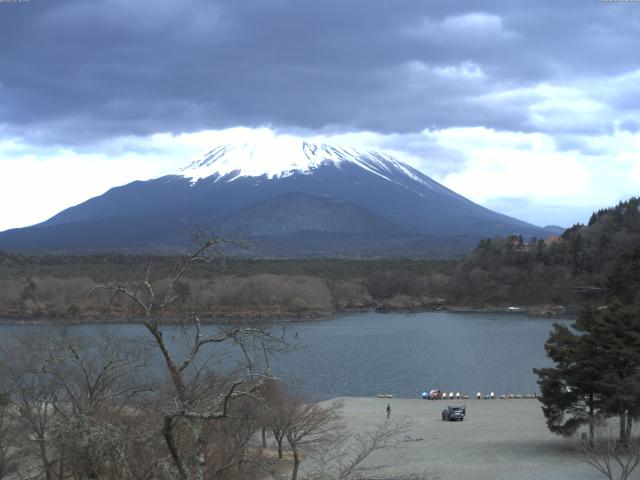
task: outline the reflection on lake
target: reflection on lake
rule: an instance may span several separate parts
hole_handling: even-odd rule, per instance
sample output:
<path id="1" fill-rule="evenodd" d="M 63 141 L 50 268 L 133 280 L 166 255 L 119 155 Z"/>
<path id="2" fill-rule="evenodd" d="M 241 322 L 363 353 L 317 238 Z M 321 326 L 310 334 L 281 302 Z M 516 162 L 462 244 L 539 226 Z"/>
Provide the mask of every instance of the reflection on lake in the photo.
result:
<path id="1" fill-rule="evenodd" d="M 551 365 L 545 355 L 544 344 L 554 321 L 569 323 L 565 320 L 530 318 L 522 314 L 428 312 L 411 314 L 367 313 L 342 316 L 329 320 L 287 324 L 287 330 L 301 345 L 300 349 L 271 360 L 273 373 L 284 378 L 303 392 L 319 398 L 343 396 L 373 396 L 379 393 L 389 393 L 399 397 L 415 398 L 425 389 L 436 388 L 473 395 L 476 391 L 502 393 L 532 393 L 538 390 L 531 368 Z M 80 325 L 69 328 L 76 334 L 92 334 L 102 329 L 118 331 L 127 336 L 146 335 L 141 325 Z M 6 342 L 11 334 L 31 329 L 42 330 L 49 328 L 44 326 L 0 325 L 1 340 Z"/>

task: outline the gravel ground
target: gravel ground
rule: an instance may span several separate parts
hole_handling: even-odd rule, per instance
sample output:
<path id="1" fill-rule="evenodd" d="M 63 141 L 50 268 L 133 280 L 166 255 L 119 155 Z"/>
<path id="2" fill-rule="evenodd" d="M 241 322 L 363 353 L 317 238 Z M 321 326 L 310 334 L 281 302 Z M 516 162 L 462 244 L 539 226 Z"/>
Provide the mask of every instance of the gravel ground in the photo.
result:
<path id="1" fill-rule="evenodd" d="M 462 479 L 485 480 L 511 479 L 526 480 L 592 480 L 605 478 L 582 460 L 580 453 L 575 450 L 575 440 L 560 438 L 547 430 L 539 401 L 532 399 L 508 400 L 466 400 L 457 402 L 402 399 L 354 398 L 344 398 L 344 421 L 348 427 L 362 431 L 371 430 L 377 424 L 385 420 L 387 402 L 392 406 L 391 418 L 397 420 L 406 419 L 414 423 L 402 441 L 403 448 L 382 453 L 375 460 L 397 464 L 392 470 L 396 473 L 424 472 L 429 480 L 457 480 Z M 445 422 L 441 420 L 441 410 L 448 404 L 466 404 L 467 416 L 463 422 Z"/>

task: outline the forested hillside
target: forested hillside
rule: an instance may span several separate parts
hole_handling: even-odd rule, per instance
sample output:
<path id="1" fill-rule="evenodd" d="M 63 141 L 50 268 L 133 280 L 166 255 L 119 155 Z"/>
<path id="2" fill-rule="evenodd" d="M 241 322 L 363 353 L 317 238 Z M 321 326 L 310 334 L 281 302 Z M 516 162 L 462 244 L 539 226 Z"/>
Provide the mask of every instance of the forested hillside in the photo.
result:
<path id="1" fill-rule="evenodd" d="M 473 253 L 458 266 L 455 276 L 453 298 L 462 303 L 476 302 L 500 304 L 510 301 L 527 305 L 539 304 L 572 306 L 586 302 L 597 302 L 605 292 L 606 278 L 618 258 L 640 246 L 640 199 L 633 198 L 614 207 L 595 211 L 587 225 L 577 224 L 566 230 L 561 236 L 544 239 L 532 239 L 529 243 L 516 236 L 500 239 L 488 239 L 481 241 Z"/>

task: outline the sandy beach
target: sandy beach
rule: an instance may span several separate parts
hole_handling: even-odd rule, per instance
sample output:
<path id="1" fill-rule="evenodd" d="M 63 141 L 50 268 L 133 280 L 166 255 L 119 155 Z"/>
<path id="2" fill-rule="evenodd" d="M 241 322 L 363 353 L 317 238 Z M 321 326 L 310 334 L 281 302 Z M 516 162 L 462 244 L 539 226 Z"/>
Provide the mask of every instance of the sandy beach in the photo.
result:
<path id="1" fill-rule="evenodd" d="M 575 447 L 576 441 L 556 436 L 547 430 L 539 401 L 532 399 L 508 400 L 497 400 L 430 401 L 414 399 L 342 398 L 344 419 L 347 426 L 360 431 L 372 430 L 374 426 L 385 420 L 387 402 L 391 405 L 391 418 L 397 420 L 409 420 L 414 424 L 401 440 L 402 448 L 381 453 L 375 461 L 386 460 L 397 465 L 389 471 L 395 473 L 424 472 L 429 480 L 457 480 L 462 479 L 485 480 L 509 479 L 530 480 L 587 480 L 604 478 L 585 462 Z M 446 422 L 441 420 L 441 410 L 449 404 L 466 404 L 467 416 L 463 422 Z"/>

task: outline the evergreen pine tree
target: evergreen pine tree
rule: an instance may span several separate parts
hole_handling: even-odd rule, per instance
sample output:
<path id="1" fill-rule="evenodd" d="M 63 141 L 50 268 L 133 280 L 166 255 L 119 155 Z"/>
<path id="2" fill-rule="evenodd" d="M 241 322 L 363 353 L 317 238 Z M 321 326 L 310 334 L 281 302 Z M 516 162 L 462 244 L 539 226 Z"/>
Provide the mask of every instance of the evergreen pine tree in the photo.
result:
<path id="1" fill-rule="evenodd" d="M 599 357 L 595 354 L 594 346 L 586 341 L 584 331 L 592 325 L 594 311 L 584 311 L 572 329 L 556 323 L 545 346 L 547 354 L 557 365 L 553 368 L 533 369 L 537 375 L 541 393 L 540 399 L 549 431 L 569 437 L 582 425 L 589 425 L 589 440 L 593 440 L 596 419 L 603 413 L 603 404 L 599 390 L 602 384 L 602 366 Z"/>
<path id="2" fill-rule="evenodd" d="M 540 399 L 549 429 L 556 433 L 571 436 L 582 424 L 590 425 L 590 439 L 593 440 L 593 425 L 598 416 L 619 416 L 620 441 L 629 441 L 633 419 L 640 417 L 640 310 L 638 291 L 640 287 L 640 248 L 632 254 L 620 258 L 608 279 L 608 307 L 599 310 L 585 309 L 570 328 L 556 324 L 545 346 L 548 356 L 556 363 L 554 368 L 535 369 L 542 394 Z"/>

